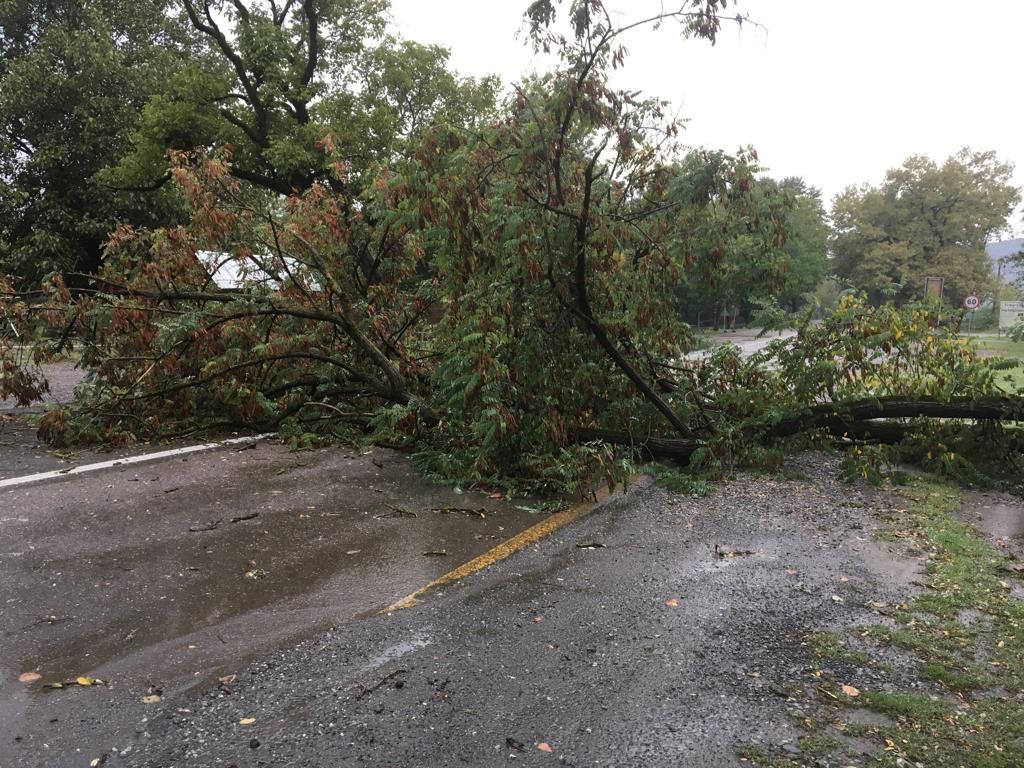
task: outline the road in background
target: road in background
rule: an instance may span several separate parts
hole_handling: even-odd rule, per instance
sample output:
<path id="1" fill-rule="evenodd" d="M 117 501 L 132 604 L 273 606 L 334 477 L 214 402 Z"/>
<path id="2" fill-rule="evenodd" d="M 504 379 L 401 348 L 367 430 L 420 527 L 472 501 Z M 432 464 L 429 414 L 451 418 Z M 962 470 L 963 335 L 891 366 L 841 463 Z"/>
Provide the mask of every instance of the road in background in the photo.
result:
<path id="1" fill-rule="evenodd" d="M 743 357 L 748 357 L 761 351 L 774 341 L 781 339 L 788 339 L 797 335 L 795 330 L 787 330 L 780 332 L 772 332 L 762 335 L 762 329 L 748 329 L 744 328 L 731 331 L 717 331 L 710 335 L 710 348 L 691 352 L 685 355 L 685 359 L 698 360 L 707 357 L 711 349 L 728 344 L 735 346 Z"/>

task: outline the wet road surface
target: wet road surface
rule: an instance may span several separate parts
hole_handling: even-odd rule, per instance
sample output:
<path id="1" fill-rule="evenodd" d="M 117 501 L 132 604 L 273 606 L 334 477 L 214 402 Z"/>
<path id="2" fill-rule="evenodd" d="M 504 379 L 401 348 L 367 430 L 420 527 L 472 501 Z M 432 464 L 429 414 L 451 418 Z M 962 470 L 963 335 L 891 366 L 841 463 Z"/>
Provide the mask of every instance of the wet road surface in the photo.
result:
<path id="1" fill-rule="evenodd" d="M 770 332 L 763 335 L 760 329 L 744 329 L 714 332 L 710 337 L 711 348 L 719 347 L 728 344 L 736 347 L 741 357 L 749 357 L 767 348 L 772 342 L 783 339 L 789 339 L 796 336 L 796 330 L 787 330 L 780 332 Z M 702 349 L 687 353 L 684 357 L 690 360 L 700 360 L 710 356 L 711 349 Z"/>
<path id="2" fill-rule="evenodd" d="M 253 659 L 396 600 L 537 521 L 537 516 L 504 502 L 423 482 L 403 455 L 383 449 L 361 452 L 339 448 L 297 453 L 268 441 L 245 448 L 228 448 L 0 490 L 0 723 L 0 767 L 89 765 L 82 757 L 127 739 L 147 710 L 143 696 L 183 703 L 189 691 L 240 670 Z M 43 684 L 74 680 L 80 676 L 102 679 L 106 686 L 49 690 Z M 17 682 L 26 671 L 41 675 L 34 684 Z"/>
<path id="3" fill-rule="evenodd" d="M 416 608 L 360 618 L 270 654 L 247 667 L 236 665 L 229 683 L 189 691 L 165 690 L 161 701 L 118 711 L 124 725 L 88 752 L 51 751 L 51 766 L 80 765 L 102 758 L 104 765 L 149 768 L 180 766 L 481 766 L 519 764 L 590 766 L 739 766 L 736 747 L 754 742 L 800 752 L 789 689 L 814 664 L 805 645 L 808 631 L 869 620 L 865 601 L 902 599 L 918 573 L 919 561 L 874 540 L 879 516 L 895 503 L 879 491 L 837 483 L 835 462 L 815 456 L 804 466 L 809 480 L 742 479 L 717 487 L 710 498 L 695 500 L 646 486 L 609 501 L 588 516 L 492 567 L 429 596 Z M 102 721 L 125 692 L 141 701 L 143 684 L 119 682 L 115 687 L 28 694 L 66 703 L 59 727 L 70 733 Z M 44 751 L 39 732 L 19 742 L 18 765 L 28 765 Z M 220 641 L 205 637 L 185 658 Z M 857 669 L 860 682 L 870 683 L 877 670 Z M 248 566 L 237 561 L 224 576 Z"/>
<path id="4" fill-rule="evenodd" d="M 27 406 L 18 406 L 11 400 L 0 400 L 0 481 L 37 473 L 64 470 L 79 465 L 160 450 L 160 445 L 141 445 L 113 450 L 86 448 L 60 449 L 47 445 L 38 439 L 36 426 L 31 417 L 38 417 L 52 405 L 71 402 L 74 395 L 74 388 L 83 380 L 84 372 L 68 361 L 41 366 L 50 383 L 50 391 L 43 400 Z"/>

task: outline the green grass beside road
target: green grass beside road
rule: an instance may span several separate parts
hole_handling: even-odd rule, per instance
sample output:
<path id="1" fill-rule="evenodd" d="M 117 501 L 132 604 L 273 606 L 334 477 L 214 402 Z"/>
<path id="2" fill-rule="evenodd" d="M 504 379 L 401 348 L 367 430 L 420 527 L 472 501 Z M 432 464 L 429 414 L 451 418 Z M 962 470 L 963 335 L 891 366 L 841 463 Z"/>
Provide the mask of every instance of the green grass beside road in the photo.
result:
<path id="1" fill-rule="evenodd" d="M 788 693 L 799 706 L 792 713 L 805 733 L 799 742 L 799 755 L 755 746 L 740 750 L 742 760 L 766 768 L 802 768 L 821 765 L 890 768 L 1019 768 L 1024 762 L 1024 576 L 1018 559 L 994 545 L 956 513 L 965 503 L 958 491 L 941 481 L 921 478 L 902 490 L 909 507 L 890 512 L 888 535 L 924 556 L 921 590 L 898 605 L 875 604 L 866 593 L 865 606 L 879 613 L 879 621 L 811 632 L 805 643 L 813 663 L 806 684 Z"/>
<path id="2" fill-rule="evenodd" d="M 996 373 L 999 384 L 1010 393 L 1024 394 L 1024 342 L 1016 342 L 1005 336 L 997 336 L 993 334 L 976 334 L 971 337 L 975 342 L 980 352 L 985 356 L 995 360 L 1018 361 L 1018 365 L 1012 367 L 1000 368 Z"/>

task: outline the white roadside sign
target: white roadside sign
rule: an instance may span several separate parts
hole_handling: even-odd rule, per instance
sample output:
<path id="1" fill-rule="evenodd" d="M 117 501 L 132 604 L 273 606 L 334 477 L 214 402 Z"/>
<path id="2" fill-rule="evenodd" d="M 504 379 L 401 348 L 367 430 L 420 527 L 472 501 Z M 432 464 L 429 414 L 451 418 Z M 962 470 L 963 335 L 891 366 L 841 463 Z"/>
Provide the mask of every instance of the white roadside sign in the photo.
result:
<path id="1" fill-rule="evenodd" d="M 1020 323 L 1024 323 L 1024 301 L 1001 301 L 999 305 L 999 330 L 1005 332 Z"/>

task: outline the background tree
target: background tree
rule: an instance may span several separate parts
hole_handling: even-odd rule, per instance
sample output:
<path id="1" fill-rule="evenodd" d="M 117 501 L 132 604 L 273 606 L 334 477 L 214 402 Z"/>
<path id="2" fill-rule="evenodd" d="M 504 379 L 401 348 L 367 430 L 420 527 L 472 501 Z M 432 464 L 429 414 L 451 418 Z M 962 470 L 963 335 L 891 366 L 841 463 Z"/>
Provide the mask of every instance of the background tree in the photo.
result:
<path id="1" fill-rule="evenodd" d="M 921 297 L 926 276 L 944 277 L 947 300 L 957 305 L 969 291 L 987 292 L 990 287 L 991 266 L 984 247 L 990 237 L 1007 226 L 1007 220 L 1020 199 L 1020 191 L 1011 185 L 1012 165 L 1000 162 L 992 152 L 976 152 L 965 148 L 940 166 L 923 155 L 908 158 L 900 168 L 890 170 L 880 187 L 849 188 L 834 199 L 832 214 L 835 229 L 831 242 L 834 272 L 867 292 L 873 302 L 893 297 L 902 302 Z"/>
<path id="2" fill-rule="evenodd" d="M 121 0 L 1 0 L 0 5 L 0 265 L 0 270 L 35 279 L 52 270 L 94 271 L 98 266 L 105 237 L 120 222 L 154 226 L 173 220 L 177 202 L 172 194 L 156 198 L 112 187 L 101 180 L 99 172 L 122 156 L 145 101 L 161 89 L 189 46 L 166 1 L 128 2 Z"/>
<path id="3" fill-rule="evenodd" d="M 786 218 L 785 269 L 785 280 L 781 289 L 775 298 L 779 306 L 790 312 L 796 312 L 808 302 L 809 298 L 825 277 L 828 270 L 828 237 L 830 232 L 821 198 L 821 191 L 810 186 L 800 177 L 788 177 L 779 182 L 779 189 L 790 197 L 791 205 Z"/>
<path id="4" fill-rule="evenodd" d="M 346 221 L 364 283 L 377 280 L 381 261 L 393 256 L 397 244 L 390 231 L 371 220 L 365 192 L 378 170 L 411 151 L 425 130 L 436 123 L 466 126 L 485 120 L 494 109 L 498 80 L 463 78 L 449 70 L 447 49 L 400 40 L 387 34 L 387 0 L 309 0 L 277 2 L 230 0 L 179 0 L 204 54 L 178 72 L 168 93 L 157 93 L 146 105 L 132 148 L 108 177 L 121 186 L 155 186 L 170 178 L 167 150 L 212 152 L 230 146 L 230 174 L 273 199 L 327 184 Z"/>
<path id="5" fill-rule="evenodd" d="M 189 23 L 207 55 L 178 73 L 170 94 L 155 96 L 147 105 L 141 125 L 134 137 L 135 150 L 122 161 L 117 174 L 140 181 L 167 176 L 166 150 L 207 150 L 228 145 L 232 147 L 231 173 L 241 180 L 283 196 L 304 191 L 320 180 L 354 198 L 372 168 L 403 152 L 432 121 L 449 121 L 463 126 L 484 118 L 493 109 L 497 80 L 460 78 L 447 67 L 448 53 L 444 48 L 400 40 L 386 34 L 387 0 L 308 0 L 274 3 L 234 0 L 180 0 Z M 329 165 L 344 162 L 344 181 Z"/>
<path id="6" fill-rule="evenodd" d="M 680 166 L 680 183 L 690 186 L 705 198 L 704 203 L 708 225 L 715 227 L 721 236 L 707 241 L 716 251 L 716 258 L 699 260 L 700 268 L 687 271 L 677 292 L 678 304 L 685 321 L 695 325 L 731 326 L 748 320 L 761 308 L 777 306 L 791 313 L 801 308 L 826 273 L 826 244 L 828 231 L 818 191 L 806 185 L 801 178 L 787 178 L 780 182 L 765 176 L 757 177 L 745 199 L 743 212 L 730 208 L 730 197 L 708 192 L 706 181 L 715 178 L 714 165 L 725 157 L 721 152 L 691 152 Z M 784 244 L 780 252 L 765 251 L 753 235 L 756 222 L 775 216 L 783 220 Z"/>

